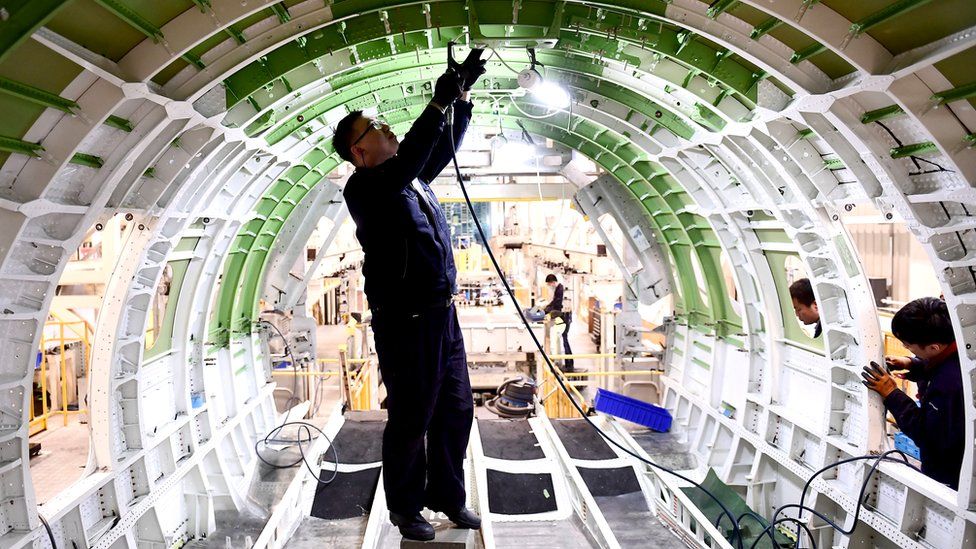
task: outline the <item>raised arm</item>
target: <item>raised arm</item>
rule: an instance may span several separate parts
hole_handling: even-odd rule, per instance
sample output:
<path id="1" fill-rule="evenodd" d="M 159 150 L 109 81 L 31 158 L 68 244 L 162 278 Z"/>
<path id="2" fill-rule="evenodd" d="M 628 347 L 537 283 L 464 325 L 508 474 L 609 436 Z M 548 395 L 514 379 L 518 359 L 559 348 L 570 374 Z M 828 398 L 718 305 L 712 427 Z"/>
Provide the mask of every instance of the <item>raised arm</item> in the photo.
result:
<path id="1" fill-rule="evenodd" d="M 465 134 L 472 116 L 473 104 L 467 101 L 458 100 L 454 104 L 454 122 L 452 130 L 452 134 L 442 133 L 427 162 L 418 175 L 419 179 L 429 184 L 437 177 L 452 160 L 452 141 L 451 134 L 453 136 L 454 151 L 460 149 Z"/>
<path id="2" fill-rule="evenodd" d="M 389 182 L 396 190 L 400 190 L 419 176 L 430 158 L 431 154 L 442 135 L 445 122 L 444 115 L 447 106 L 452 104 L 461 94 L 462 79 L 455 71 L 448 71 L 439 77 L 436 83 L 432 100 L 404 137 L 397 150 L 397 154 L 379 166 L 383 175 L 382 179 Z"/>
<path id="3" fill-rule="evenodd" d="M 394 186 L 394 190 L 399 191 L 419 176 L 431 157 L 432 152 L 442 136 L 445 123 L 443 112 L 440 107 L 432 102 L 427 107 L 414 123 L 401 142 L 398 149 L 397 154 L 382 164 L 381 168 L 385 175 L 384 179 Z"/>

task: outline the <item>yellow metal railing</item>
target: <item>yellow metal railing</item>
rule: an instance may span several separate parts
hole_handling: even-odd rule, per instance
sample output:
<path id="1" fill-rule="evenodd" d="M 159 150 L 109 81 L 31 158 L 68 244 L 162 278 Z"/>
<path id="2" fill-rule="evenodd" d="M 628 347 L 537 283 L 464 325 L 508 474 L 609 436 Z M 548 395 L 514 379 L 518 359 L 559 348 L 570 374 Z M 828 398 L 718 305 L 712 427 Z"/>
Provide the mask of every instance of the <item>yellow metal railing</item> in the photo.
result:
<path id="1" fill-rule="evenodd" d="M 573 372 L 567 373 L 557 369 L 555 376 L 545 364 L 540 364 L 541 373 L 539 387 L 539 398 L 549 418 L 568 418 L 577 417 L 579 413 L 573 404 L 574 400 L 585 412 L 589 412 L 590 407 L 578 387 L 587 385 L 587 379 L 595 377 L 600 378 L 622 376 L 652 376 L 662 374 L 662 370 L 620 370 Z M 611 358 L 616 355 L 604 353 L 586 354 L 550 355 L 550 360 L 564 359 Z M 557 374 L 572 396 L 572 400 L 561 388 L 557 380 Z"/>
<path id="2" fill-rule="evenodd" d="M 339 358 L 324 358 L 316 360 L 319 365 L 339 365 L 339 370 L 297 371 L 283 371 L 276 374 L 330 378 L 334 376 L 339 378 L 342 397 L 350 410 L 362 411 L 374 409 L 374 398 L 378 389 L 378 376 L 375 362 L 367 358 L 348 358 L 345 345 L 339 345 Z M 540 365 L 541 371 L 539 377 L 539 398 L 548 416 L 552 418 L 566 418 L 575 417 L 579 414 L 573 405 L 573 401 L 578 403 L 583 410 L 588 412 L 590 407 L 579 388 L 588 385 L 588 379 L 630 376 L 654 376 L 662 374 L 663 370 L 618 370 L 573 372 L 567 373 L 557 370 L 557 374 L 569 390 L 573 400 L 562 391 L 554 374 L 544 365 Z M 583 354 L 550 355 L 551 360 L 571 360 L 615 358 L 613 353 L 591 353 Z M 359 365 L 359 369 L 351 369 L 355 365 Z"/>
<path id="3" fill-rule="evenodd" d="M 540 402 L 542 403 L 548 417 L 553 418 L 563 418 L 572 417 L 578 414 L 571 400 L 561 388 L 556 378 L 547 366 L 543 365 L 541 379 L 539 385 Z M 573 400 L 587 413 L 589 408 L 587 403 L 576 386 L 577 381 L 568 380 L 563 372 L 556 370 L 557 374 L 564 384 L 568 388 Z"/>
<path id="4" fill-rule="evenodd" d="M 54 415 L 61 414 L 64 426 L 68 425 L 68 415 L 87 412 L 83 409 L 68 410 L 68 396 L 66 346 L 71 343 L 81 342 L 86 368 L 91 364 L 91 348 L 90 344 L 93 334 L 93 328 L 84 320 L 66 321 L 52 312 L 51 317 L 45 324 L 39 347 L 41 356 L 40 371 L 41 401 L 41 415 L 35 415 L 33 398 L 29 407 L 29 434 L 33 435 L 48 429 L 48 419 Z M 51 410 L 48 398 L 48 346 L 54 344 L 58 349 L 60 372 L 59 386 L 61 406 L 61 410 Z M 52 330 L 57 334 L 51 338 L 46 335 Z M 73 332 L 73 336 L 66 332 Z"/>
<path id="5" fill-rule="evenodd" d="M 345 345 L 339 345 L 339 358 L 321 358 L 316 361 L 319 366 L 330 365 L 339 365 L 339 370 L 296 371 L 292 370 L 276 371 L 275 375 L 286 375 L 328 379 L 336 376 L 340 382 L 340 389 L 343 399 L 351 410 L 362 411 L 373 409 L 373 401 L 376 394 L 376 386 L 378 379 L 374 362 L 366 358 L 348 358 Z M 359 365 L 359 369 L 351 369 L 352 365 Z"/>
<path id="6" fill-rule="evenodd" d="M 350 410 L 363 411 L 372 409 L 374 392 L 373 387 L 377 379 L 374 373 L 375 365 L 367 358 L 348 358 L 346 345 L 339 345 L 339 359 L 340 369 L 343 374 L 343 388 L 345 401 Z M 349 371 L 352 364 L 359 364 L 359 370 Z"/>

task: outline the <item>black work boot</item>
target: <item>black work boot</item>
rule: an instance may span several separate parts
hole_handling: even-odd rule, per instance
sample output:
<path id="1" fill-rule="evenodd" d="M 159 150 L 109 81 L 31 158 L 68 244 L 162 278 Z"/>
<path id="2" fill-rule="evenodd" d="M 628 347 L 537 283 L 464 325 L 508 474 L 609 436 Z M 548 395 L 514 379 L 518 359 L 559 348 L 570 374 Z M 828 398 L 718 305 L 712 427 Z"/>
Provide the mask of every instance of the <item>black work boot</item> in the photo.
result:
<path id="1" fill-rule="evenodd" d="M 435 532 L 433 527 L 419 512 L 412 516 L 403 515 L 390 511 L 390 519 L 393 524 L 399 528 L 399 531 L 404 538 L 420 541 L 429 541 L 434 539 Z"/>
<path id="2" fill-rule="evenodd" d="M 445 513 L 452 522 L 459 528 L 477 530 L 481 528 L 481 518 L 471 510 L 463 506 L 460 510 L 452 514 Z"/>

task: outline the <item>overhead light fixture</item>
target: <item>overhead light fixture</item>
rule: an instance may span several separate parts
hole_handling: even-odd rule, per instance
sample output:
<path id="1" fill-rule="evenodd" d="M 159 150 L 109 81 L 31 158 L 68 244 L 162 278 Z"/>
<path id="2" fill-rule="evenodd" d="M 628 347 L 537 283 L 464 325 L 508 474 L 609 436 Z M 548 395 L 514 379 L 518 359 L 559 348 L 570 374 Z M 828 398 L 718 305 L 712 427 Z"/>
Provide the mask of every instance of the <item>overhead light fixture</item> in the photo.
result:
<path id="1" fill-rule="evenodd" d="M 531 90 L 543 82 L 543 78 L 539 72 L 534 67 L 527 68 L 520 71 L 517 77 L 517 80 L 520 87 L 527 90 Z"/>
<path id="2" fill-rule="evenodd" d="M 553 82 L 546 80 L 536 68 L 543 65 L 537 61 L 534 49 L 528 48 L 531 66 L 523 70 L 517 75 L 517 80 L 520 87 L 532 93 L 546 105 L 554 109 L 564 109 L 570 107 L 571 99 L 569 92 L 564 88 Z"/>

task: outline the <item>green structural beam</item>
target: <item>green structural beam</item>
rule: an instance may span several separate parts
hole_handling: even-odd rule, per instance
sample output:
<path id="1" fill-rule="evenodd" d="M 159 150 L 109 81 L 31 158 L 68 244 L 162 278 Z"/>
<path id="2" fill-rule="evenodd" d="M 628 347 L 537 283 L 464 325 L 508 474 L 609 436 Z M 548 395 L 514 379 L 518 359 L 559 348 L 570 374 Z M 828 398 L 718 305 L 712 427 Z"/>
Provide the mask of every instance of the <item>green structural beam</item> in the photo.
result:
<path id="1" fill-rule="evenodd" d="M 341 90 L 330 94 L 299 112 L 292 113 L 265 137 L 270 144 L 276 143 L 332 110 L 345 105 L 352 109 L 364 107 L 350 102 L 355 98 L 375 95 L 382 101 L 394 101 L 426 94 L 429 100 L 430 92 L 424 86 L 430 86 L 421 69 L 427 69 L 426 58 L 417 64 L 411 55 L 378 63 L 355 74 L 338 76 L 329 80 L 332 88 Z M 651 122 L 640 127 L 642 131 L 653 132 L 655 127 L 659 126 L 684 139 L 690 138 L 695 132 L 695 127 L 670 110 L 651 99 L 616 83 L 576 73 L 566 78 L 571 89 L 584 90 L 601 97 L 597 101 L 598 106 L 605 100 L 612 100 L 629 108 L 634 114 L 641 113 Z M 497 72 L 493 71 L 481 83 L 494 93 L 517 88 L 516 80 L 508 71 Z M 700 106 L 691 111 L 692 118 L 710 129 L 723 126 L 726 122 L 708 108 Z M 553 59 L 543 58 L 550 70 L 577 68 L 564 57 L 552 56 Z M 247 129 L 250 136 L 266 129 L 270 119 L 267 112 L 256 119 Z M 442 67 L 434 65 L 434 73 L 438 72 Z M 476 91 L 476 97 L 483 92 L 479 87 Z M 635 124 L 628 118 L 625 122 Z"/>
<path id="2" fill-rule="evenodd" d="M 838 170 L 845 169 L 845 166 L 841 159 L 837 158 L 824 159 L 824 165 L 826 169 L 831 170 Z"/>
<path id="3" fill-rule="evenodd" d="M 741 321 L 732 311 L 720 275 L 720 246 L 706 219 L 691 212 L 692 200 L 660 166 L 655 164 L 625 136 L 584 118 L 570 119 L 566 112 L 545 121 L 527 120 L 515 110 L 506 107 L 501 117 L 505 127 L 513 129 L 521 125 L 534 134 L 550 138 L 575 149 L 592 159 L 630 189 L 646 208 L 651 221 L 657 229 L 655 236 L 668 252 L 678 273 L 687 273 L 676 282 L 683 287 L 679 294 L 686 296 L 677 306 L 688 322 L 719 335 L 741 332 Z M 249 333 L 260 285 L 259 280 L 266 268 L 267 255 L 287 217 L 312 185 L 318 184 L 338 163 L 330 150 L 313 149 L 300 165 L 292 168 L 267 191 L 257 205 L 253 218 L 244 225 L 236 238 L 223 277 L 211 333 L 213 343 L 224 344 L 237 334 Z M 425 106 L 427 98 L 417 96 L 379 105 L 380 110 L 397 130 L 404 130 Z M 478 101 L 476 118 L 495 128 L 499 118 L 488 103 Z M 694 274 L 696 262 L 707 275 L 700 282 Z M 523 110 L 542 109 L 538 106 L 525 103 Z M 361 100 L 372 99 L 371 93 Z"/>
<path id="4" fill-rule="evenodd" d="M 189 52 L 186 52 L 180 56 L 183 60 L 197 68 L 197 69 L 202 70 L 205 68 L 205 64 L 203 62 L 198 56 L 194 55 Z"/>
<path id="5" fill-rule="evenodd" d="M 823 52 L 827 49 L 825 45 L 819 43 L 815 43 L 800 50 L 795 51 L 790 60 L 790 64 L 797 64 L 814 56 Z"/>
<path id="6" fill-rule="evenodd" d="M 274 14 L 278 17 L 279 21 L 283 24 L 288 22 L 291 20 L 291 16 L 286 6 L 282 3 L 272 4 L 270 8 Z"/>
<path id="7" fill-rule="evenodd" d="M 157 42 L 164 37 L 162 31 L 129 7 L 117 0 L 93 0 L 132 27 L 151 39 L 155 42 Z"/>
<path id="8" fill-rule="evenodd" d="M 351 98 L 362 96 L 367 90 L 380 100 L 394 100 L 425 93 L 429 96 L 430 77 L 441 70 L 440 58 L 426 51 L 423 55 L 409 54 L 387 57 L 354 71 L 326 77 L 332 92 L 302 110 L 289 113 L 283 110 L 275 111 L 280 120 L 266 137 L 269 144 L 274 144 L 333 110 L 344 105 L 351 109 L 369 107 L 350 103 Z M 580 56 L 568 56 L 552 53 L 540 54 L 540 59 L 557 79 L 566 83 L 572 90 L 583 90 L 597 96 L 595 109 L 606 100 L 615 101 L 629 108 L 632 113 L 625 121 L 650 134 L 658 125 L 686 140 L 696 132 L 695 125 L 689 125 L 686 120 L 652 98 L 613 82 L 587 59 Z M 712 104 L 719 104 L 730 92 L 725 90 L 714 99 L 690 105 L 685 110 L 685 115 L 711 132 L 724 128 L 726 121 Z M 499 64 L 490 64 L 488 73 L 476 90 L 476 97 L 486 92 L 502 94 L 518 88 L 514 76 Z M 253 136 L 267 129 L 271 118 L 269 109 L 255 119 L 247 129 L 248 134 Z M 641 122 L 633 122 L 631 116 L 641 113 L 648 120 Z M 517 69 L 520 65 L 510 57 L 508 63 Z M 262 110 L 258 104 L 253 104 L 256 110 Z"/>
<path id="9" fill-rule="evenodd" d="M 172 274 L 169 285 L 170 293 L 162 317 L 159 321 L 159 332 L 156 336 L 150 349 L 146 349 L 145 356 L 147 361 L 172 349 L 174 327 L 177 308 L 181 297 L 181 291 L 191 260 L 177 260 L 167 262 Z M 178 250 L 193 251 L 200 240 L 199 238 L 182 238 L 176 248 Z M 187 295 L 183 294 L 184 300 Z"/>
<path id="10" fill-rule="evenodd" d="M 97 169 L 102 167 L 104 163 L 100 157 L 94 155 L 83 153 L 75 153 L 70 161 L 71 163 Z"/>
<path id="11" fill-rule="evenodd" d="M 122 130 L 126 132 L 133 132 L 133 127 L 130 121 L 124 118 L 115 115 L 111 115 L 105 120 L 105 124 L 118 129 Z"/>
<path id="12" fill-rule="evenodd" d="M 852 24 L 850 28 L 850 33 L 855 36 L 867 31 L 874 27 L 917 8 L 929 3 L 932 0 L 899 0 L 875 12 Z"/>
<path id="13" fill-rule="evenodd" d="M 267 189 L 257 204 L 251 218 L 242 227 L 232 244 L 230 254 L 225 264 L 216 308 L 209 329 L 211 342 L 218 346 L 226 346 L 234 335 L 251 333 L 251 323 L 256 316 L 257 292 L 269 251 L 288 217 L 307 193 L 340 163 L 337 157 L 320 149 L 314 149 L 303 158 L 302 164 L 291 167 Z"/>
<path id="14" fill-rule="evenodd" d="M 889 105 L 891 106 L 881 108 L 864 113 L 860 119 L 862 124 L 867 124 L 900 116 L 904 114 L 903 109 L 898 105 Z"/>
<path id="15" fill-rule="evenodd" d="M 936 93 L 931 96 L 931 100 L 940 105 L 947 103 L 976 97 L 976 82 Z"/>
<path id="16" fill-rule="evenodd" d="M 70 0 L 8 0 L 3 3 L 3 8 L 6 12 L 6 18 L 0 24 L 0 62 L 4 61 L 14 48 L 30 37 L 35 31 L 54 17 L 58 10 L 68 4 Z"/>
<path id="17" fill-rule="evenodd" d="M 758 25 L 754 27 L 750 34 L 750 39 L 757 40 L 781 25 L 782 21 L 772 16 L 771 18 L 767 19 Z"/>
<path id="18" fill-rule="evenodd" d="M 714 19 L 723 13 L 734 8 L 739 4 L 739 0 L 714 0 L 706 11 L 707 17 Z"/>
<path id="19" fill-rule="evenodd" d="M 594 20 L 587 5 L 566 5 L 558 49 L 539 52 L 552 57 L 579 58 L 577 72 L 597 75 L 606 71 L 606 61 L 615 60 L 624 64 L 624 68 L 654 73 L 658 61 L 664 56 L 700 73 L 722 87 L 707 94 L 706 102 L 711 103 L 722 89 L 729 88 L 749 110 L 754 107 L 757 96 L 756 75 L 761 72 L 737 56 L 731 55 L 702 38 L 669 25 L 649 23 L 622 14 L 607 12 L 603 20 Z M 230 109 L 276 79 L 314 61 L 319 65 L 344 65 L 343 70 L 400 54 L 412 54 L 445 48 L 448 41 L 462 35 L 467 19 L 463 4 L 431 3 L 430 20 L 438 22 L 436 28 L 429 28 L 428 18 L 422 10 L 397 10 L 396 24 L 384 23 L 375 12 L 355 15 L 310 34 L 302 41 L 295 40 L 276 49 L 226 79 L 227 105 Z M 514 36 L 524 26 L 527 31 L 551 24 L 554 10 L 523 10 L 519 14 L 518 25 L 509 25 Z M 659 76 L 668 79 L 668 71 L 660 71 Z M 697 85 L 690 92 L 701 95 Z"/>
<path id="20" fill-rule="evenodd" d="M 0 77 L 0 92 L 29 102 L 41 105 L 45 107 L 57 109 L 69 113 L 74 113 L 78 108 L 78 104 L 71 100 L 63 98 L 56 94 L 19 82 L 4 77 Z"/>
<path id="21" fill-rule="evenodd" d="M 923 142 L 919 143 L 892 148 L 890 151 L 891 158 L 895 159 L 900 158 L 917 155 L 928 154 L 938 152 L 937 146 L 931 142 Z"/>
<path id="22" fill-rule="evenodd" d="M 223 29 L 224 32 L 231 37 L 240 45 L 244 44 L 246 42 L 246 38 L 244 34 L 240 31 L 236 29 L 232 26 L 228 26 Z"/>
<path id="23" fill-rule="evenodd" d="M 28 142 L 17 138 L 6 136 L 0 136 L 0 151 L 4 152 L 22 154 L 34 157 L 39 157 L 39 152 L 45 149 L 38 143 Z"/>

